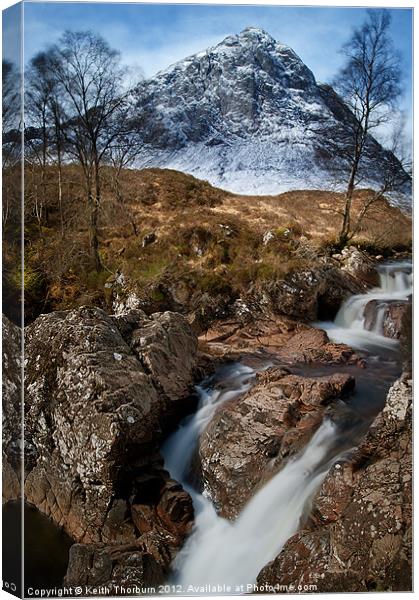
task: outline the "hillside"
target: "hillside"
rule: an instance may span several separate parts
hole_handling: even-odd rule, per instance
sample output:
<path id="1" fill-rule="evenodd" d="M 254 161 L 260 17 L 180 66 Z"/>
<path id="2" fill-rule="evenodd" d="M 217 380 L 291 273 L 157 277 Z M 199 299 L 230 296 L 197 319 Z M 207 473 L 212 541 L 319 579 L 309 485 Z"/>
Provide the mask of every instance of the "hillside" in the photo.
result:
<path id="1" fill-rule="evenodd" d="M 57 199 L 56 170 L 52 167 L 48 170 L 46 186 L 49 217 L 49 224 L 40 228 L 35 218 L 32 202 L 34 186 L 39 178 L 36 171 L 27 173 L 26 236 L 26 262 L 25 271 L 27 314 L 28 321 L 41 312 L 91 304 L 107 307 L 109 293 L 104 284 L 122 272 L 153 304 L 153 308 L 175 308 L 181 311 L 186 299 L 196 291 L 208 295 L 220 294 L 227 299 L 239 297 L 252 286 L 283 278 L 289 272 L 315 263 L 332 252 L 340 221 L 337 212 L 342 204 L 342 195 L 319 191 L 296 191 L 274 196 L 243 196 L 227 193 L 191 176 L 171 170 L 152 169 L 123 171 L 120 181 L 122 201 L 116 200 L 112 168 L 103 171 L 103 199 L 100 217 L 100 252 L 104 270 L 100 273 L 94 272 L 89 254 L 88 219 L 80 170 L 74 166 L 67 166 L 64 171 L 63 219 L 66 227 L 62 236 Z M 366 217 L 363 228 L 355 242 L 377 254 L 391 255 L 393 251 L 407 249 L 411 242 L 411 220 L 384 200 L 372 206 Z M 19 273 L 14 265 L 16 248 L 6 242 L 4 253 L 6 291 L 10 289 L 11 299 L 16 298 Z M 168 288 L 176 288 L 177 306 L 172 306 L 166 295 Z M 364 192 L 360 192 L 354 205 L 356 210 Z"/>
<path id="2" fill-rule="evenodd" d="M 143 143 L 137 162 L 137 167 L 164 167 L 190 173 L 219 187 L 236 193 L 271 194 L 300 189 L 326 189 L 341 190 L 348 178 L 344 159 L 330 148 L 330 139 L 339 139 L 352 123 L 353 115 L 331 87 L 317 82 L 315 76 L 291 48 L 258 28 L 248 27 L 239 34 L 229 36 L 215 46 L 188 57 L 139 85 L 136 93 L 137 101 L 138 127 Z M 389 156 L 371 135 L 360 169 L 363 179 L 361 187 L 375 187 L 388 167 Z M 403 194 L 410 196 L 412 186 L 406 181 Z"/>

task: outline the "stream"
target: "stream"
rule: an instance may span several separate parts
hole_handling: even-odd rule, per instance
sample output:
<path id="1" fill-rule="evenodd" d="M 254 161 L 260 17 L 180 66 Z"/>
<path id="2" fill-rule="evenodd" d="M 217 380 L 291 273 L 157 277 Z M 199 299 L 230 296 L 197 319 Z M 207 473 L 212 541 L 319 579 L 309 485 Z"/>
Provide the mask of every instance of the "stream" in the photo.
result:
<path id="1" fill-rule="evenodd" d="M 384 309 L 388 303 L 407 300 L 412 291 L 412 267 L 410 262 L 395 262 L 378 266 L 380 285 L 367 293 L 349 298 L 342 306 L 333 322 L 320 322 L 313 324 L 325 330 L 333 342 L 349 344 L 366 360 L 366 369 L 342 365 L 330 367 L 297 365 L 293 372 L 314 377 L 338 372 L 356 375 L 356 392 L 346 403 L 346 418 L 325 419 L 301 454 L 293 458 L 263 487 L 250 500 L 236 520 L 232 522 L 219 516 L 207 493 L 199 491 L 191 482 L 191 464 L 197 449 L 199 437 L 219 407 L 246 392 L 251 387 L 257 372 L 274 364 L 275 360 L 255 368 L 239 363 L 224 365 L 197 387 L 199 402 L 196 413 L 186 418 L 161 448 L 166 468 L 173 478 L 177 479 L 191 495 L 195 510 L 195 522 L 194 529 L 174 562 L 172 582 L 182 594 L 223 594 L 252 591 L 261 568 L 278 555 L 284 544 L 300 527 L 310 508 L 310 502 L 333 464 L 355 447 L 384 403 L 388 389 L 401 372 L 398 349 L 399 341 L 383 336 Z M 364 309 L 370 300 L 378 301 L 376 322 L 372 332 L 365 328 Z M 347 409 L 352 414 L 348 423 Z"/>
<path id="2" fill-rule="evenodd" d="M 273 356 L 226 364 L 196 387 L 199 400 L 196 412 L 185 418 L 176 431 L 166 440 L 161 450 L 171 477 L 179 481 L 191 495 L 195 510 L 195 526 L 173 565 L 169 591 L 187 595 L 232 594 L 251 592 L 261 568 L 277 556 L 285 543 L 300 527 L 310 509 L 311 500 L 333 464 L 354 448 L 384 403 L 388 389 L 401 372 L 398 341 L 383 336 L 382 331 L 385 306 L 390 302 L 407 300 L 412 291 L 412 267 L 410 261 L 379 265 L 380 285 L 366 294 L 351 297 L 342 306 L 333 322 L 320 322 L 313 324 L 325 330 L 332 341 L 345 343 L 356 349 L 366 362 L 366 369 L 348 365 L 293 365 L 292 373 L 314 377 L 329 375 L 335 372 L 352 374 L 356 379 L 356 392 L 344 402 L 339 403 L 333 421 L 325 419 L 303 451 L 292 459 L 254 495 L 234 522 L 219 517 L 208 495 L 194 484 L 193 469 L 199 438 L 219 407 L 247 392 L 253 385 L 257 372 L 279 363 Z M 60 585 L 67 567 L 69 548 L 72 542 L 60 529 L 37 511 L 28 506 L 25 510 L 25 540 L 26 582 L 36 588 Z M 3 509 L 5 530 L 13 542 L 21 508 L 20 503 L 9 503 Z M 379 302 L 374 331 L 365 330 L 364 308 L 371 299 Z"/>

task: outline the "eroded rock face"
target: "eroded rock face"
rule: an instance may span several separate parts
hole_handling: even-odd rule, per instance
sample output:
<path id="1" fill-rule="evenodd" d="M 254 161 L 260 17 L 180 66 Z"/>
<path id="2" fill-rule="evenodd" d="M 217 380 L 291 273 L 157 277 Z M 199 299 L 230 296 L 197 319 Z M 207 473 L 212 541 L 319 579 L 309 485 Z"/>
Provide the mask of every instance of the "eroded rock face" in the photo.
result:
<path id="1" fill-rule="evenodd" d="M 196 361 L 197 342 L 185 318 L 173 313 L 162 313 L 147 317 L 141 310 L 114 317 L 94 308 L 82 308 L 77 310 L 41 315 L 26 331 L 26 469 L 25 492 L 27 501 L 49 516 L 78 542 L 108 544 L 134 542 L 139 534 L 130 516 L 130 502 L 146 480 L 154 479 L 160 492 L 169 476 L 163 470 L 157 447 L 165 421 L 180 417 L 185 408 L 184 402 L 191 389 Z"/>
<path id="2" fill-rule="evenodd" d="M 367 285 L 362 281 L 357 279 L 349 273 L 329 265 L 298 271 L 287 276 L 284 281 L 275 282 L 269 285 L 265 293 L 269 298 L 276 313 L 305 321 L 314 321 L 318 319 L 333 320 L 343 301 L 351 295 L 362 293 L 367 289 Z"/>
<path id="3" fill-rule="evenodd" d="M 289 318 L 270 314 L 248 322 L 239 320 L 228 320 L 217 323 L 199 338 L 202 343 L 210 353 L 227 356 L 244 352 L 256 352 L 265 351 L 273 355 L 283 363 L 292 365 L 298 363 L 313 363 L 334 365 L 339 364 L 350 364 L 364 367 L 364 362 L 353 349 L 346 345 L 334 343 L 330 341 L 325 331 Z"/>
<path id="4" fill-rule="evenodd" d="M 120 585 L 131 589 L 134 595 L 141 593 L 133 589 L 136 585 L 142 589 L 142 594 L 146 593 L 145 588 L 149 586 L 154 587 L 164 582 L 167 578 L 170 564 L 192 527 L 194 514 L 191 498 L 176 481 L 167 479 L 162 486 L 156 478 L 153 486 L 142 485 L 141 494 L 131 498 L 131 502 L 117 501 L 113 509 L 115 522 L 129 522 L 129 516 L 135 525 L 136 537 L 126 537 L 125 541 L 119 544 L 108 545 L 103 543 L 95 544 L 74 544 L 70 551 L 69 564 L 65 580 L 66 585 L 71 586 L 75 585 L 84 587 L 85 595 L 96 595 L 91 586 L 106 586 L 116 594 L 121 595 Z"/>
<path id="5" fill-rule="evenodd" d="M 364 323 L 365 328 L 370 331 L 375 331 L 387 337 L 395 339 L 399 339 L 401 335 L 402 326 L 404 315 L 408 307 L 408 302 L 404 301 L 387 301 L 384 303 L 377 300 L 372 300 L 365 306 L 364 313 L 365 320 Z"/>
<path id="6" fill-rule="evenodd" d="M 2 408 L 2 453 L 3 463 L 2 478 L 3 484 L 2 489 L 3 501 L 14 500 L 21 496 L 20 466 L 21 456 L 21 397 L 21 329 L 12 323 L 8 318 L 3 315 L 2 320 Z"/>
<path id="7" fill-rule="evenodd" d="M 412 381 L 403 378 L 395 382 L 388 394 L 385 407 L 373 423 L 368 433 L 350 462 L 335 466 L 328 475 L 314 501 L 310 527 L 296 534 L 287 542 L 279 556 L 262 570 L 258 578 L 258 583 L 302 585 L 316 584 L 318 592 L 358 591 L 402 591 L 411 590 L 412 550 L 412 455 L 411 451 L 412 435 Z"/>
<path id="8" fill-rule="evenodd" d="M 347 375 L 335 374 L 329 377 L 311 378 L 293 375 L 283 368 L 272 368 L 259 374 L 253 388 L 242 397 L 220 408 L 201 437 L 199 450 L 204 488 L 210 495 L 221 515 L 230 518 L 236 517 L 254 492 L 277 472 L 288 458 L 297 452 L 306 444 L 321 421 L 328 405 L 337 399 L 349 395 L 354 388 L 355 380 Z"/>

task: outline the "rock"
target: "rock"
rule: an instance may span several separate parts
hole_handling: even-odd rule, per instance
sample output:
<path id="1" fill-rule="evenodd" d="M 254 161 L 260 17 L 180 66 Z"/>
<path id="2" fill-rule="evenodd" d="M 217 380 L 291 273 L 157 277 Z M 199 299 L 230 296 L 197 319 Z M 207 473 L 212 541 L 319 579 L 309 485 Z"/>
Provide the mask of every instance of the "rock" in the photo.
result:
<path id="1" fill-rule="evenodd" d="M 132 519 L 138 535 L 129 542 L 111 545 L 100 544 L 74 544 L 70 551 L 69 564 L 65 581 L 66 585 L 105 586 L 115 593 L 121 595 L 117 586 L 137 586 L 143 589 L 149 586 L 155 586 L 164 582 L 167 578 L 171 562 L 192 527 L 194 515 L 191 497 L 182 489 L 181 485 L 172 480 L 160 481 L 156 478 L 154 488 L 156 496 L 151 495 L 144 496 L 144 484 L 141 489 L 141 500 L 147 499 L 148 503 L 139 504 L 140 496 L 132 498 L 130 509 Z M 115 508 L 115 520 L 127 519 L 127 503 L 119 501 Z"/>
<path id="2" fill-rule="evenodd" d="M 21 329 L 11 322 L 8 318 L 3 315 L 2 320 L 2 405 L 3 412 L 2 425 L 2 457 L 3 461 L 2 482 L 2 489 L 3 501 L 15 500 L 21 497 L 21 478 L 20 474 L 21 458 Z"/>
<path id="3" fill-rule="evenodd" d="M 117 316 L 109 316 L 100 309 L 84 308 L 42 315 L 26 329 L 26 443 L 27 453 L 25 489 L 26 499 L 62 527 L 78 542 L 113 544 L 136 540 L 135 526 L 129 516 L 129 500 L 146 481 L 154 478 L 162 489 L 168 477 L 162 468 L 158 447 L 163 429 L 179 420 L 186 410 L 185 398 L 190 394 L 196 362 L 197 341 L 184 317 L 173 313 L 156 314 L 149 318 L 140 310 Z"/>
<path id="4" fill-rule="evenodd" d="M 167 482 L 157 506 L 157 513 L 165 527 L 175 535 L 179 536 L 183 539 L 191 530 L 194 517 L 194 511 L 191 497 L 176 481 Z"/>
<path id="5" fill-rule="evenodd" d="M 311 528 L 301 531 L 288 540 L 278 557 L 264 568 L 258 576 L 258 582 L 271 584 L 315 585 L 318 592 L 359 591 L 410 591 L 412 587 L 412 381 L 402 377 L 391 388 L 387 396 L 385 407 L 375 420 L 352 458 L 339 469 L 332 469 L 313 502 L 313 512 L 310 520 Z"/>
<path id="6" fill-rule="evenodd" d="M 106 595 L 135 595 L 150 594 L 156 585 L 162 584 L 167 576 L 167 570 L 164 566 L 164 561 L 160 562 L 148 551 L 146 542 L 140 539 L 131 545 L 112 546 L 98 545 L 75 544 L 70 548 L 68 570 L 63 584 L 68 587 L 74 586 L 81 590 L 80 595 L 87 596 L 100 596 L 102 590 L 107 588 Z M 131 589 L 131 593 L 121 590 L 121 586 L 126 590 Z"/>
<path id="7" fill-rule="evenodd" d="M 404 375 L 408 378 L 412 378 L 412 365 L 413 343 L 413 315 L 412 296 L 410 296 L 402 320 L 400 338 L 400 351 L 403 361 L 403 369 Z"/>
<path id="8" fill-rule="evenodd" d="M 300 363 L 348 364 L 353 364 L 363 367 L 365 363 L 348 345 L 330 342 L 326 332 L 323 330 L 307 326 L 300 326 L 294 334 L 278 352 L 278 356 L 291 364 Z"/>
<path id="9" fill-rule="evenodd" d="M 365 361 L 356 354 L 353 349 L 344 344 L 337 344 L 330 341 L 325 331 L 291 319 L 274 315 L 250 319 L 251 309 L 247 307 L 235 319 L 218 322 L 200 338 L 201 343 L 205 343 L 208 351 L 214 354 L 229 356 L 246 352 L 267 352 L 275 357 L 283 363 L 291 364 L 302 363 L 343 364 L 353 364 L 361 367 L 365 366 Z"/>
<path id="10" fill-rule="evenodd" d="M 271 230 L 267 230 L 264 234 L 262 239 L 263 245 L 268 245 L 271 240 L 275 239 L 275 235 Z"/>
<path id="11" fill-rule="evenodd" d="M 155 242 L 157 239 L 156 233 L 152 232 L 145 235 L 142 240 L 142 248 L 144 248 Z"/>
<path id="12" fill-rule="evenodd" d="M 190 390 L 193 371 L 196 363 L 197 341 L 184 317 L 168 312 L 153 314 L 139 326 L 136 313 L 116 317 L 118 327 L 143 367 L 151 378 L 155 387 L 162 392 L 165 398 L 175 402 L 187 395 Z"/>
<path id="13" fill-rule="evenodd" d="M 139 533 L 147 533 L 154 530 L 161 532 L 169 532 L 179 540 L 183 540 L 190 531 L 193 523 L 194 515 L 193 505 L 190 495 L 184 491 L 181 485 L 177 482 L 173 480 L 167 480 L 160 488 L 158 492 L 158 497 L 151 499 L 149 497 L 147 502 L 137 496 L 132 499 L 131 511 L 133 520 Z"/>
<path id="14" fill-rule="evenodd" d="M 320 423 L 328 405 L 339 398 L 345 397 L 353 391 L 355 383 L 353 378 L 347 375 L 334 374 L 328 377 L 310 378 L 290 374 L 286 369 L 275 367 L 259 374 L 253 388 L 242 397 L 223 406 L 219 409 L 200 439 L 199 452 L 204 488 L 211 497 L 221 515 L 230 518 L 236 517 L 250 497 L 280 469 L 285 460 L 297 452 L 304 446 Z"/>
<path id="15" fill-rule="evenodd" d="M 375 263 L 366 253 L 361 251 L 352 245 L 351 247 L 343 249 L 341 253 L 342 258 L 341 263 L 341 269 L 354 277 L 363 281 L 369 285 L 375 286 L 379 284 L 379 277 L 375 267 Z"/>
<path id="16" fill-rule="evenodd" d="M 383 335 L 390 338 L 399 339 L 401 334 L 403 318 L 407 308 L 407 303 L 401 302 L 393 302 L 389 304 L 384 316 L 383 327 Z"/>
<path id="17" fill-rule="evenodd" d="M 364 314 L 364 325 L 367 330 L 376 332 L 387 337 L 395 339 L 399 339 L 401 334 L 403 318 L 408 306 L 408 302 L 404 301 L 389 301 L 381 302 L 377 300 L 372 300 L 365 305 Z"/>
<path id="18" fill-rule="evenodd" d="M 327 264 L 315 268 L 299 270 L 289 274 L 281 281 L 271 282 L 262 290 L 252 289 L 250 295 L 256 296 L 257 302 L 262 305 L 268 303 L 271 308 L 272 312 L 292 318 L 305 321 L 326 320 L 333 320 L 343 301 L 351 295 L 365 292 L 367 286 L 364 282 L 357 279 L 348 272 Z"/>
<path id="19" fill-rule="evenodd" d="M 133 309 L 139 309 L 150 315 L 155 312 L 172 311 L 186 315 L 196 335 L 204 333 L 217 322 L 235 319 L 243 323 L 278 317 L 300 320 L 306 322 L 318 320 L 333 320 L 343 301 L 351 295 L 365 292 L 368 286 L 362 279 L 358 279 L 337 267 L 335 261 L 319 261 L 316 255 L 316 266 L 289 273 L 282 280 L 257 281 L 246 286 L 247 290 L 239 296 L 238 290 L 227 273 L 222 269 L 203 277 L 204 285 L 203 289 L 196 286 L 196 282 L 186 274 L 179 280 L 173 279 L 169 272 L 160 276 L 158 280 L 140 289 L 138 285 L 121 274 L 106 283 L 107 302 L 114 314 L 121 314 Z M 216 238 L 203 228 L 197 228 L 188 236 L 188 245 L 194 253 L 202 256 L 207 252 L 208 244 L 214 244 Z M 230 230 L 222 228 L 223 235 L 228 236 Z M 221 244 L 224 240 L 218 240 L 217 245 Z M 267 231 L 265 239 L 270 238 Z"/>

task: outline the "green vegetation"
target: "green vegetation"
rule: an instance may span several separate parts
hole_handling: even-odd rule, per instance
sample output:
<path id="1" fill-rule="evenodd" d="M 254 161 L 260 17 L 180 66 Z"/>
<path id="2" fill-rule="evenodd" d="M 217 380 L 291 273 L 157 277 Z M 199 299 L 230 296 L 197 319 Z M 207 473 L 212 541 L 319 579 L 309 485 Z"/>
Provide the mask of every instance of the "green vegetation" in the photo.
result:
<path id="1" fill-rule="evenodd" d="M 103 170 L 102 209 L 99 216 L 99 250 L 102 269 L 98 272 L 92 267 L 88 221 L 84 199 L 83 182 L 78 166 L 63 166 L 63 206 L 58 205 L 56 173 L 52 167 L 47 169 L 45 181 L 49 214 L 48 226 L 39 227 L 32 202 L 33 191 L 37 183 L 37 171 L 32 169 L 27 172 L 25 217 L 26 255 L 25 278 L 28 321 L 41 312 L 70 308 L 86 304 L 112 309 L 113 285 L 118 273 L 123 273 L 131 288 L 155 309 L 173 307 L 188 310 L 199 305 L 199 295 L 227 302 L 274 281 L 282 280 L 291 272 L 312 265 L 322 257 L 335 253 L 339 226 L 338 206 L 342 199 L 339 195 L 322 192 L 292 192 L 275 197 L 242 197 L 224 192 L 183 173 L 161 169 L 123 170 L 120 175 L 120 195 L 116 198 L 110 166 Z M 390 255 L 394 248 L 408 250 L 411 245 L 411 224 L 408 218 L 382 200 L 366 218 L 360 237 L 351 242 L 375 254 Z M 19 273 L 14 266 L 18 258 L 19 247 L 10 236 L 4 247 L 6 292 L 15 304 L 19 294 Z M 61 226 L 61 215 L 64 219 L 64 233 Z M 7 225 L 11 231 L 14 220 Z"/>

